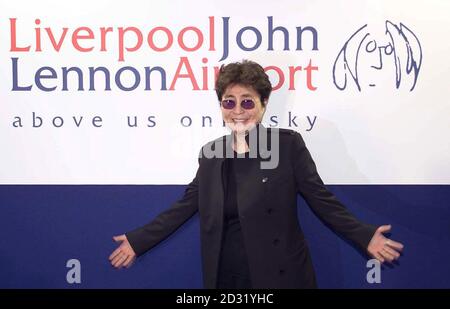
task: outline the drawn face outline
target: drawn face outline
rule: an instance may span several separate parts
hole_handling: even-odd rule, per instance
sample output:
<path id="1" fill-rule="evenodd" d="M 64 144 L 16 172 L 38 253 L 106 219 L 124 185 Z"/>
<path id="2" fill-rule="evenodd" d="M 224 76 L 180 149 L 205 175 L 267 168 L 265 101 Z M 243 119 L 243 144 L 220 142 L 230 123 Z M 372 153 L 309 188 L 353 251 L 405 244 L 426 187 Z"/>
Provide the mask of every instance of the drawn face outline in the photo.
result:
<path id="1" fill-rule="evenodd" d="M 368 33 L 361 41 L 361 47 L 358 51 L 358 63 L 356 63 L 359 73 L 358 78 L 359 84 L 363 87 L 367 86 L 372 87 L 378 86 L 381 84 L 388 84 L 388 86 L 392 85 L 395 81 L 395 59 L 394 61 L 395 48 L 393 43 L 388 35 L 385 35 L 384 39 L 388 39 L 381 44 L 378 37 Z"/>
<path id="2" fill-rule="evenodd" d="M 347 87 L 352 80 L 358 91 L 361 91 L 361 85 L 365 86 L 364 82 L 361 84 L 359 78 L 358 66 L 360 65 L 359 56 L 363 57 L 378 50 L 378 65 L 370 65 L 371 68 L 381 70 L 384 66 L 382 48 L 384 51 L 384 56 L 392 56 L 395 69 L 395 85 L 398 90 L 401 84 L 406 86 L 411 85 L 409 92 L 415 88 L 422 63 L 422 48 L 418 37 L 406 26 L 403 23 L 395 24 L 386 19 L 384 33 L 390 43 L 382 45 L 373 40 L 365 41 L 371 34 L 367 29 L 367 24 L 362 26 L 352 34 L 344 44 L 337 56 L 333 65 L 333 82 L 338 89 L 342 91 Z M 401 48 L 397 50 L 396 45 Z M 375 86 L 373 83 L 368 86 Z M 362 49 L 365 53 L 360 53 Z M 362 65 L 363 70 L 366 65 Z"/>

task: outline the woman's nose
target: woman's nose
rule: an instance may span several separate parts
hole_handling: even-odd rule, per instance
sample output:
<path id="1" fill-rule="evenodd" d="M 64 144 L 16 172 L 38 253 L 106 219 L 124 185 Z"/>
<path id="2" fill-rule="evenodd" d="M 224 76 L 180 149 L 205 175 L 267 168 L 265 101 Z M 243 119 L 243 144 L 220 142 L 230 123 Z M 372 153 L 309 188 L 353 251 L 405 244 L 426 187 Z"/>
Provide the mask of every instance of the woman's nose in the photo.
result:
<path id="1" fill-rule="evenodd" d="M 242 108 L 240 103 L 237 103 L 235 107 L 233 108 L 233 112 L 236 114 L 240 114 L 244 112 L 243 108 Z"/>

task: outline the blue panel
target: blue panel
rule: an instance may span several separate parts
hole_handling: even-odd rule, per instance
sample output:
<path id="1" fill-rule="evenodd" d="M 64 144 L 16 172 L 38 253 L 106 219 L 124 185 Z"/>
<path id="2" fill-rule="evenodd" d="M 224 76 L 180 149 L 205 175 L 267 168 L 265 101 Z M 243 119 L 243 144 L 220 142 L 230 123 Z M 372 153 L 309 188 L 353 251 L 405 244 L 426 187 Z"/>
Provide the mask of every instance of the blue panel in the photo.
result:
<path id="1" fill-rule="evenodd" d="M 167 207 L 183 193 L 185 186 L 90 185 L 0 185 L 0 220 L 2 235 L 0 239 L 0 288 L 202 288 L 198 219 L 196 215 L 178 231 L 142 258 L 130 269 L 117 271 L 110 266 L 108 256 L 116 246 L 111 237 L 122 233 L 145 223 Z M 405 243 L 405 251 L 399 263 L 392 267 L 384 266 L 381 275 L 382 284 L 367 284 L 366 279 L 366 259 L 348 243 L 333 233 L 314 216 L 304 202 L 299 198 L 299 217 L 310 246 L 319 284 L 322 288 L 450 288 L 450 186 L 428 185 L 334 185 L 329 187 L 338 197 L 358 218 L 369 223 L 393 225 L 392 238 Z M 66 261 L 74 258 L 81 262 L 81 284 L 67 284 L 66 279 Z"/>

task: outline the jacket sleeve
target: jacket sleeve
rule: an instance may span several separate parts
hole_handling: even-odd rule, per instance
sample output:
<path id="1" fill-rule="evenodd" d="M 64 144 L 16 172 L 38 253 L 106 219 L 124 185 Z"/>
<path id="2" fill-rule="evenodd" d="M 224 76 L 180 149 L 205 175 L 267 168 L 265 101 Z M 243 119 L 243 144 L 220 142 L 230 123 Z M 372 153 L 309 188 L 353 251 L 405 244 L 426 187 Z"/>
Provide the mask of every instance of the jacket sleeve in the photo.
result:
<path id="1" fill-rule="evenodd" d="M 356 244 L 364 253 L 367 253 L 367 247 L 377 227 L 372 225 L 362 223 L 355 218 L 337 199 L 325 186 L 317 171 L 316 166 L 300 134 L 296 132 L 292 147 L 292 159 L 296 182 L 297 190 L 302 196 L 315 214 L 327 225 L 334 231 Z"/>
<path id="2" fill-rule="evenodd" d="M 152 248 L 165 239 L 178 229 L 181 225 L 194 215 L 198 210 L 198 182 L 199 168 L 195 177 L 185 190 L 183 197 L 171 205 L 171 207 L 161 213 L 154 219 L 145 225 L 141 227 L 126 233 L 126 236 L 137 256 L 141 255 Z"/>

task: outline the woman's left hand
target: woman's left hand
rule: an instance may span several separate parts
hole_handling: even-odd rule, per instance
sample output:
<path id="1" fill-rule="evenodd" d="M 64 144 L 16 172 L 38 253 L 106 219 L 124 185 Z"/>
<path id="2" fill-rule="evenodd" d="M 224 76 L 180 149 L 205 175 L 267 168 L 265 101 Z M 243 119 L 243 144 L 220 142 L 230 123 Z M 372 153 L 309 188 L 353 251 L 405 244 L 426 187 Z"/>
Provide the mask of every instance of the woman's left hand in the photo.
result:
<path id="1" fill-rule="evenodd" d="M 384 261 L 392 262 L 400 257 L 400 253 L 403 249 L 404 245 L 400 243 L 387 238 L 382 234 L 391 231 L 391 225 L 384 225 L 379 227 L 378 227 L 371 240 L 368 245 L 367 250 L 371 256 L 375 258 L 382 263 L 386 262 Z"/>

